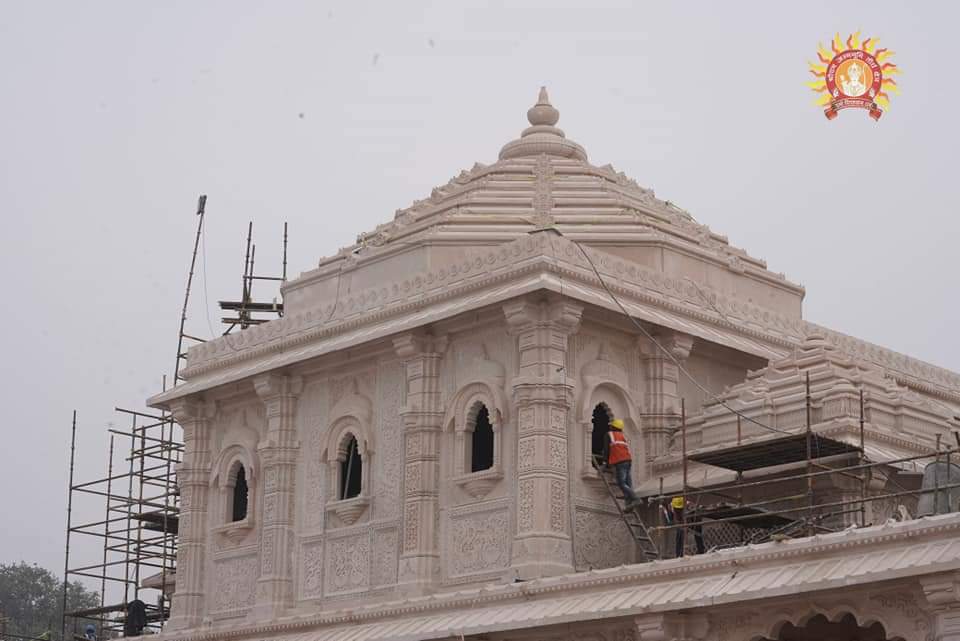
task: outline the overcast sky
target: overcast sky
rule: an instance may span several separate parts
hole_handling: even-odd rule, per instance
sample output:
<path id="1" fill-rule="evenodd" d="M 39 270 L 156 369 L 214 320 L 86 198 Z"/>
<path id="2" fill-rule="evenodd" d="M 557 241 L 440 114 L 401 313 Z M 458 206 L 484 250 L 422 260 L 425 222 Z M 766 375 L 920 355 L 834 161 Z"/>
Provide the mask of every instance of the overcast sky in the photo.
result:
<path id="1" fill-rule="evenodd" d="M 566 134 L 586 148 L 592 163 L 620 169 L 807 288 L 805 318 L 952 369 L 960 370 L 956 252 L 958 231 L 958 12 L 956 3 L 726 2 L 379 2 L 59 2 L 0 0 L 0 261 L 6 294 L 0 336 L 4 449 L 0 472 L 0 562 L 23 560 L 62 568 L 70 414 L 79 411 L 78 480 L 104 474 L 108 423 L 120 423 L 113 406 L 141 407 L 171 369 L 199 193 L 209 194 L 205 273 L 201 262 L 190 308 L 189 331 L 203 337 L 219 330 L 216 300 L 239 295 L 246 222 L 254 220 L 259 271 L 278 270 L 282 222 L 290 221 L 290 273 L 302 272 L 476 161 L 493 163 L 502 144 L 518 136 L 539 86 L 546 83 Z M 878 123 L 855 109 L 827 122 L 805 84 L 818 41 L 859 29 L 896 51 L 902 93 Z M 100 518 L 102 502 L 75 505 L 78 521 Z M 77 552 L 94 553 L 97 545 L 77 542 Z"/>

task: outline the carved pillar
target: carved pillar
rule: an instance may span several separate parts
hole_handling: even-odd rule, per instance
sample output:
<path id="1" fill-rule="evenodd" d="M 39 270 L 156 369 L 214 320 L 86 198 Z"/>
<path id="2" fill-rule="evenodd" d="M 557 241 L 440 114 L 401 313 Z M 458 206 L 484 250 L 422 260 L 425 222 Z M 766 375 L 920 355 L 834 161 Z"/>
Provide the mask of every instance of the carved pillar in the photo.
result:
<path id="1" fill-rule="evenodd" d="M 267 429 L 265 437 L 257 447 L 262 467 L 263 488 L 262 528 L 260 558 L 260 573 L 257 583 L 256 602 L 250 617 L 258 620 L 279 615 L 293 604 L 292 564 L 295 546 L 294 520 L 296 463 L 299 447 L 294 423 L 297 399 L 302 389 L 302 378 L 275 374 L 265 374 L 254 378 L 254 386 L 265 406 Z"/>
<path id="2" fill-rule="evenodd" d="M 424 334 L 409 333 L 393 340 L 396 352 L 404 361 L 406 381 L 406 403 L 400 412 L 404 429 L 404 478 L 403 539 L 398 582 L 407 594 L 424 594 L 439 577 L 439 454 L 442 414 L 438 365 L 446 345 L 446 339 Z M 400 455 L 387 452 L 387 456 Z"/>
<path id="3" fill-rule="evenodd" d="M 703 613 L 667 613 L 638 616 L 634 620 L 637 641 L 700 641 L 705 640 L 710 627 L 708 618 Z"/>
<path id="4" fill-rule="evenodd" d="M 578 330 L 583 307 L 571 301 L 545 302 L 526 298 L 503 305 L 509 332 L 516 337 L 519 354 L 519 375 L 512 383 L 518 418 L 518 477 L 517 532 L 513 548 L 513 564 L 519 578 L 523 579 L 560 574 L 573 571 L 569 497 L 568 440 L 569 411 L 572 403 L 574 380 L 565 370 L 568 338 Z"/>
<path id="5" fill-rule="evenodd" d="M 920 582 L 927 602 L 934 619 L 934 626 L 932 640 L 937 641 L 960 641 L 960 572 L 951 572 L 920 577 Z"/>
<path id="6" fill-rule="evenodd" d="M 206 612 L 204 583 L 207 540 L 207 516 L 212 458 L 210 446 L 212 407 L 196 399 L 178 399 L 171 403 L 170 409 L 175 421 L 182 427 L 184 442 L 184 458 L 175 471 L 180 492 L 179 540 L 178 544 L 176 588 L 172 601 L 171 616 L 168 629 L 175 630 L 199 627 Z"/>
<path id="7" fill-rule="evenodd" d="M 639 342 L 647 384 L 647 406 L 644 411 L 650 415 L 643 422 L 643 430 L 646 443 L 648 459 L 654 459 L 666 454 L 671 436 L 680 423 L 680 372 L 675 363 L 659 348 L 646 338 L 640 338 Z M 660 328 L 654 335 L 658 342 L 666 349 L 682 364 L 688 358 L 693 346 L 694 337 L 668 329 Z"/>

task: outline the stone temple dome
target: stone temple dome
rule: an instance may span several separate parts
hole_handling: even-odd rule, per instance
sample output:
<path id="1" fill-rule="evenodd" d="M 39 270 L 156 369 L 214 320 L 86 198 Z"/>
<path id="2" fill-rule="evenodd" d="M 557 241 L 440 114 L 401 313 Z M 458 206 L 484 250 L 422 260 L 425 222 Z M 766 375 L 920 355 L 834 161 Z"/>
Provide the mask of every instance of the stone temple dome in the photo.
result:
<path id="1" fill-rule="evenodd" d="M 783 276 L 766 273 L 766 263 L 750 256 L 743 250 L 729 245 L 726 238 L 696 221 L 688 212 L 665 200 L 608 164 L 599 166 L 590 163 L 584 147 L 566 137 L 565 132 L 556 126 L 561 116 L 543 86 L 536 102 L 526 113 L 529 125 L 518 138 L 504 145 L 495 164 L 477 163 L 432 190 L 430 196 L 396 212 L 393 220 L 357 237 L 357 244 L 342 248 L 338 254 L 319 261 L 321 270 L 345 259 L 361 261 L 386 254 L 410 251 L 424 242 L 463 250 L 469 247 L 498 245 L 520 237 L 536 229 L 553 228 L 569 238 L 642 262 L 656 261 L 655 248 L 673 244 L 686 254 L 694 254 L 718 264 L 759 273 L 782 282 Z"/>

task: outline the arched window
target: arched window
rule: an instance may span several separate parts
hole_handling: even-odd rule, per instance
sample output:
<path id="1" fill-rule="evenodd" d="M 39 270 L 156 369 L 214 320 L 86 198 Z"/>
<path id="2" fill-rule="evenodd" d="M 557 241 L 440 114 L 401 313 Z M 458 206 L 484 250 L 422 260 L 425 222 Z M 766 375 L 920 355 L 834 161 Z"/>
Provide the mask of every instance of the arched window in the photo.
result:
<path id="1" fill-rule="evenodd" d="M 231 522 L 236 522 L 243 521 L 247 515 L 249 490 L 246 478 L 245 468 L 240 464 L 237 470 L 232 489 L 232 497 Z"/>
<path id="2" fill-rule="evenodd" d="M 473 428 L 471 438 L 471 451 L 470 472 L 476 472 L 487 470 L 494 466 L 494 432 L 486 405 L 481 404 L 476 412 L 476 417 L 473 422 Z"/>
<path id="3" fill-rule="evenodd" d="M 598 461 L 603 462 L 602 458 L 605 447 L 607 436 L 609 432 L 609 424 L 611 417 L 609 408 L 604 403 L 600 403 L 595 406 L 592 416 L 592 434 L 591 449 L 593 464 L 595 468 Z"/>
<path id="4" fill-rule="evenodd" d="M 346 453 L 344 457 L 340 462 L 340 475 L 339 494 L 338 498 L 341 500 L 353 498 L 360 495 L 362 487 L 362 461 L 356 438 L 350 433 L 346 448 Z"/>

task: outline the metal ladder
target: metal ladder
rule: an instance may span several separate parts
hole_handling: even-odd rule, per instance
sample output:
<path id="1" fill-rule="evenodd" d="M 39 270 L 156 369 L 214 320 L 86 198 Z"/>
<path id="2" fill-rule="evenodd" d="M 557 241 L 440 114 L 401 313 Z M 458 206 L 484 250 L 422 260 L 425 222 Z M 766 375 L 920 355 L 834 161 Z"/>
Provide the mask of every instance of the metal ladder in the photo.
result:
<path id="1" fill-rule="evenodd" d="M 613 500 L 623 521 L 626 525 L 637 545 L 642 556 L 641 562 L 661 559 L 660 550 L 651 537 L 647 528 L 637 510 L 639 506 L 635 506 L 629 510 L 625 509 L 626 500 L 613 480 L 613 471 L 599 462 L 598 457 L 594 456 L 594 462 L 599 475 L 603 482 L 607 492 Z"/>

